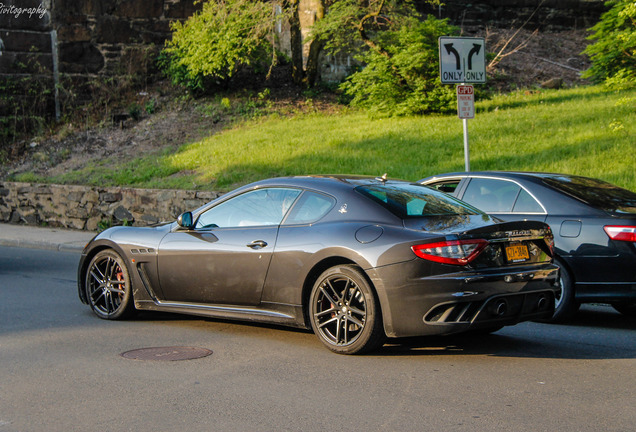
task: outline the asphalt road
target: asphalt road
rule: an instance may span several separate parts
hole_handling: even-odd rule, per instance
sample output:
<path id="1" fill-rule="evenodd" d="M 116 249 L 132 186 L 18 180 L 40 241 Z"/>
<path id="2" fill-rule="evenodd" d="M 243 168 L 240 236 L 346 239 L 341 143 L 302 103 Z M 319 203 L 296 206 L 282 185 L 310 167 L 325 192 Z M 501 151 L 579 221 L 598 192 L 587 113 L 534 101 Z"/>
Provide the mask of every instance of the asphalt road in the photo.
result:
<path id="1" fill-rule="evenodd" d="M 398 341 L 369 356 L 340 356 L 325 350 L 312 333 L 282 328 L 161 314 L 146 314 L 127 322 L 100 321 L 77 297 L 75 279 L 78 254 L 0 246 L 0 432 L 45 431 L 317 431 L 336 430 L 377 431 L 636 431 L 636 323 L 603 306 L 586 306 L 570 325 L 521 324 L 482 338 L 423 339 Z M 193 346 L 213 350 L 212 356 L 186 361 L 150 361 L 125 359 L 121 354 L 132 349 L 169 346 Z"/>

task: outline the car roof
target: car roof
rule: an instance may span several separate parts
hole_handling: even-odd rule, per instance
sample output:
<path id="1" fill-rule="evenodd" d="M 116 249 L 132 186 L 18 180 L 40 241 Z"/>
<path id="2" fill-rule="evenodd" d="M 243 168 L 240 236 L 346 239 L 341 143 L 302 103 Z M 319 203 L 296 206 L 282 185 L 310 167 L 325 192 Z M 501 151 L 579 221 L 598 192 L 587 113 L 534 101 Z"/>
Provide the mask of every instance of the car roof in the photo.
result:
<path id="1" fill-rule="evenodd" d="M 439 174 L 425 178 L 419 181 L 428 181 L 436 179 L 451 177 L 482 176 L 493 176 L 505 178 L 536 178 L 538 179 L 554 177 L 576 178 L 580 178 L 582 177 L 568 174 L 543 172 L 504 171 L 498 171 L 492 170 L 490 171 L 484 171 L 454 172 Z"/>
<path id="2" fill-rule="evenodd" d="M 265 179 L 245 186 L 250 187 L 277 186 L 291 186 L 307 188 L 313 188 L 326 191 L 334 190 L 352 189 L 361 185 L 384 184 L 409 184 L 412 182 L 396 179 L 387 179 L 386 174 L 382 176 L 344 175 L 310 175 L 281 177 Z"/>

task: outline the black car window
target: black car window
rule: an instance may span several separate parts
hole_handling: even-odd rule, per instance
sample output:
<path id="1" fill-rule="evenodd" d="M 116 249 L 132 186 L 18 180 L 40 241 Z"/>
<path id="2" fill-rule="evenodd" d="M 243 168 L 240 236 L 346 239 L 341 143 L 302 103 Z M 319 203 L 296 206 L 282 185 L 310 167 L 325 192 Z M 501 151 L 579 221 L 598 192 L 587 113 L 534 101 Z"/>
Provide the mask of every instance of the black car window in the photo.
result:
<path id="1" fill-rule="evenodd" d="M 513 209 L 513 213 L 544 213 L 544 209 L 526 190 L 522 189 L 514 205 Z"/>
<path id="2" fill-rule="evenodd" d="M 425 186 L 413 184 L 394 184 L 358 186 L 355 190 L 359 193 L 381 205 L 401 218 L 414 218 L 426 216 L 455 215 L 477 215 L 483 213 L 446 194 Z"/>
<path id="3" fill-rule="evenodd" d="M 299 189 L 275 188 L 267 188 L 250 191 L 234 197 L 215 206 L 201 214 L 196 223 L 195 228 L 218 227 L 238 227 L 279 225 L 285 215 L 300 193 Z"/>
<path id="4" fill-rule="evenodd" d="M 456 190 L 460 182 L 459 178 L 454 180 L 448 180 L 431 184 L 428 184 L 428 186 L 446 193 L 453 194 Z"/>
<path id="5" fill-rule="evenodd" d="M 320 219 L 332 209 L 336 202 L 334 198 L 320 193 L 306 191 L 300 198 L 285 221 L 285 225 L 296 224 L 305 224 L 312 223 Z"/>
<path id="6" fill-rule="evenodd" d="M 570 176 L 552 176 L 543 179 L 544 183 L 585 203 L 591 206 L 604 211 L 612 213 L 636 214 L 636 193 L 600 180 L 582 177 Z"/>
<path id="7" fill-rule="evenodd" d="M 515 183 L 509 181 L 486 178 L 472 178 L 462 198 L 466 202 L 488 213 L 494 213 L 499 212 L 504 213 L 508 213 L 512 212 L 513 206 L 522 188 Z"/>

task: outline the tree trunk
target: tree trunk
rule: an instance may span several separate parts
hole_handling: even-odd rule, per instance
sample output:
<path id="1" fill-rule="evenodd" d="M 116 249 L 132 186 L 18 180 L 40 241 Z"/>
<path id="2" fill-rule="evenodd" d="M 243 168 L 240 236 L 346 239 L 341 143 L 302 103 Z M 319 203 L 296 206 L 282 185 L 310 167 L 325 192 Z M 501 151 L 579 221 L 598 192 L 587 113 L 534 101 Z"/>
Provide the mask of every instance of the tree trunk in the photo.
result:
<path id="1" fill-rule="evenodd" d="M 316 85 L 320 79 L 319 70 L 319 60 L 324 44 L 322 41 L 315 39 L 310 44 L 306 67 L 305 83 L 308 87 L 312 87 Z M 316 11 L 316 21 L 324 18 L 325 10 L 325 0 L 320 0 L 320 4 Z"/>
<path id="2" fill-rule="evenodd" d="M 299 0 L 290 0 L 286 2 L 289 13 L 291 54 L 292 68 L 292 79 L 295 84 L 302 84 L 304 79 L 303 60 L 303 47 L 299 16 Z"/>

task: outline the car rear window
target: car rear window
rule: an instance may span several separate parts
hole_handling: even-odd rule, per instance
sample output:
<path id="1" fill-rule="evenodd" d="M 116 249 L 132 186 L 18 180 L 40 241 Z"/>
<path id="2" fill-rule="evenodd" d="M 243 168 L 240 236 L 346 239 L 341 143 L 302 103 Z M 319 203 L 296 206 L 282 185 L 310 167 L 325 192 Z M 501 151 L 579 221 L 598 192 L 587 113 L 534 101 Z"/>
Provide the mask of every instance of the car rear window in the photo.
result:
<path id="1" fill-rule="evenodd" d="M 544 183 L 575 198 L 592 206 L 610 213 L 636 214 L 636 193 L 600 180 L 583 177 L 567 176 L 555 176 L 542 179 Z"/>
<path id="2" fill-rule="evenodd" d="M 444 193 L 425 186 L 414 184 L 403 184 L 387 183 L 389 184 L 359 186 L 354 190 L 381 205 L 402 219 L 432 216 L 455 215 L 478 215 L 483 213 L 475 208 Z"/>

